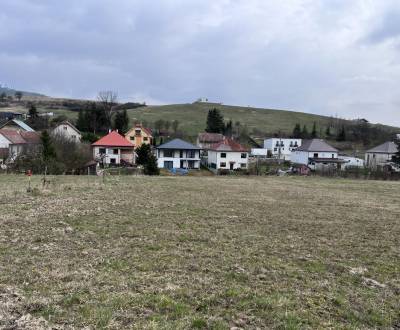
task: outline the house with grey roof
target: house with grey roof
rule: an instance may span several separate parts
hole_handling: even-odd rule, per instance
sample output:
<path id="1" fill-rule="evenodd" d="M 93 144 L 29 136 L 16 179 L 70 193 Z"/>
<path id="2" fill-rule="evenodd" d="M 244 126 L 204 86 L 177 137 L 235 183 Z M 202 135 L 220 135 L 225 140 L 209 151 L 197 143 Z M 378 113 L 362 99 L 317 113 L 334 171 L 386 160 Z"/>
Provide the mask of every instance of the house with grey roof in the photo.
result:
<path id="1" fill-rule="evenodd" d="M 384 166 L 391 162 L 393 157 L 398 151 L 397 145 L 393 142 L 389 141 L 384 143 L 366 151 L 365 158 L 365 163 L 368 168 L 376 169 L 378 167 Z"/>
<path id="2" fill-rule="evenodd" d="M 17 119 L 11 119 L 0 124 L 0 129 L 7 129 L 23 131 L 28 132 L 34 132 L 34 129 L 33 129 L 28 125 L 22 121 Z"/>
<path id="3" fill-rule="evenodd" d="M 200 169 L 200 154 L 201 148 L 183 140 L 179 139 L 175 139 L 161 145 L 156 148 L 156 154 L 158 162 L 158 167 L 168 169 L 170 170 L 175 169 Z"/>
<path id="4" fill-rule="evenodd" d="M 344 160 L 338 158 L 338 150 L 330 145 L 322 139 L 313 139 L 309 140 L 303 140 L 301 146 L 294 150 L 292 150 L 291 158 L 291 162 L 295 164 L 308 166 L 312 170 L 322 169 L 326 167 L 341 169 Z"/>

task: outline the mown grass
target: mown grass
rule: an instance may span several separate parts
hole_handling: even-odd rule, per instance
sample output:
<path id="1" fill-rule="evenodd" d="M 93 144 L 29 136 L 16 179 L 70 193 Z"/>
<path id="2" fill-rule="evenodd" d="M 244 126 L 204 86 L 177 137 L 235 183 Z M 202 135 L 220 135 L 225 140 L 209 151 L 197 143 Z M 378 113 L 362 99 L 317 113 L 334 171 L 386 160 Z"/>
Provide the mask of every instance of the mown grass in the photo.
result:
<path id="1" fill-rule="evenodd" d="M 22 176 L 0 176 L 1 197 L 0 208 L 0 288 L 23 292 L 23 300 L 18 308 L 20 313 L 43 317 L 58 327 L 71 327 L 157 329 L 192 329 L 267 328 L 284 329 L 325 328 L 360 329 L 391 328 L 400 324 L 400 184 L 395 182 L 358 181 L 314 178 L 149 177 L 108 177 L 105 184 L 98 177 L 53 177 L 49 187 L 42 190 L 39 177 L 33 177 L 33 186 L 38 188 L 35 195 L 26 193 L 26 178 Z"/>

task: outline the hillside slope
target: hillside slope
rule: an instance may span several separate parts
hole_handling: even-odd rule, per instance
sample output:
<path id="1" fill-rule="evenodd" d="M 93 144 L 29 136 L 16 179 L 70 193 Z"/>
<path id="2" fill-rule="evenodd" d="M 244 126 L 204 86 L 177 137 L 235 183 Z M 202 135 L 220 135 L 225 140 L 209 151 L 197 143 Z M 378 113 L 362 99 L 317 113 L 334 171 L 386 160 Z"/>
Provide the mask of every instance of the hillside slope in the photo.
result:
<path id="1" fill-rule="evenodd" d="M 257 108 L 223 105 L 218 105 L 203 103 L 197 103 L 193 104 L 181 104 L 158 106 L 151 106 L 133 109 L 128 111 L 129 116 L 132 121 L 140 121 L 152 123 L 160 119 L 172 121 L 178 119 L 180 129 L 186 132 L 190 135 L 195 135 L 199 132 L 204 130 L 207 116 L 208 110 L 215 107 L 219 109 L 224 116 L 225 120 L 232 120 L 234 123 L 238 121 L 243 125 L 247 126 L 249 132 L 256 131 L 272 134 L 280 131 L 284 134 L 290 134 L 296 124 L 307 125 L 308 129 L 311 131 L 314 122 L 316 122 L 318 130 L 325 130 L 326 126 L 335 119 L 331 117 L 292 111 Z M 384 125 L 380 125 L 391 131 L 396 131 L 396 128 Z"/>

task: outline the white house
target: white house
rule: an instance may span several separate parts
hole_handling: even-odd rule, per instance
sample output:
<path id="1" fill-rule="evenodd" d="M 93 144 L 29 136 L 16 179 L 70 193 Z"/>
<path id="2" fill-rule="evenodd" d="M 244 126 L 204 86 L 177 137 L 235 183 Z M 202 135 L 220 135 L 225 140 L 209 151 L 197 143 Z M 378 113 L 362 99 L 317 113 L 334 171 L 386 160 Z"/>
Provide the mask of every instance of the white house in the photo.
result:
<path id="1" fill-rule="evenodd" d="M 264 140 L 264 149 L 269 150 L 271 155 L 275 158 L 287 160 L 291 160 L 291 155 L 293 150 L 294 150 L 302 145 L 302 139 L 282 138 L 270 138 Z"/>
<path id="2" fill-rule="evenodd" d="M 291 160 L 292 163 L 300 165 L 305 165 L 311 168 L 312 170 L 321 169 L 325 167 L 341 168 L 344 161 L 338 158 L 338 150 L 331 146 L 321 139 L 314 139 L 310 140 L 306 140 L 302 141 L 302 145 L 298 148 L 292 151 Z"/>
<path id="3" fill-rule="evenodd" d="M 161 145 L 156 148 L 156 154 L 158 162 L 158 167 L 168 169 L 200 169 L 200 148 L 180 139 L 175 139 Z"/>
<path id="4" fill-rule="evenodd" d="M 55 136 L 60 136 L 64 138 L 72 141 L 79 142 L 81 141 L 82 136 L 79 130 L 73 125 L 69 122 L 68 121 L 64 121 L 60 123 L 52 130 L 52 135 Z"/>
<path id="5" fill-rule="evenodd" d="M 398 151 L 397 145 L 393 142 L 386 142 L 382 144 L 366 151 L 365 158 L 366 167 L 373 168 L 378 168 L 376 167 L 387 165 L 387 163 L 391 162 L 392 158 Z"/>
<path id="6" fill-rule="evenodd" d="M 364 166 L 364 160 L 356 157 L 348 156 L 344 155 L 340 155 L 337 157 L 345 162 L 343 164 L 345 168 L 354 167 L 363 168 Z"/>
<path id="7" fill-rule="evenodd" d="M 93 156 L 96 161 L 104 166 L 115 165 L 130 164 L 134 164 L 134 145 L 125 139 L 125 137 L 121 135 L 116 131 L 113 131 L 108 134 L 92 144 Z"/>
<path id="8" fill-rule="evenodd" d="M 208 154 L 207 165 L 210 170 L 216 173 L 220 170 L 227 170 L 248 169 L 248 150 L 243 146 L 229 138 L 225 138 L 224 140 L 220 142 L 215 144 L 209 149 Z"/>

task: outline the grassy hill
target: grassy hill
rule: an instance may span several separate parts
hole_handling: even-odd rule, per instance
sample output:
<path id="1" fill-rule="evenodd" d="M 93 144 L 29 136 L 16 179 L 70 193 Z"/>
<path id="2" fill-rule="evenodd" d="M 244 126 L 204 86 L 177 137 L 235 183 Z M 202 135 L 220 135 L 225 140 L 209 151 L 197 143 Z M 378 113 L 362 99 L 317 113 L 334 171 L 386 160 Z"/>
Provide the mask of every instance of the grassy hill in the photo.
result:
<path id="1" fill-rule="evenodd" d="M 0 86 L 0 94 L 2 93 L 6 93 L 7 96 L 14 96 L 17 91 L 19 91 L 21 90 L 17 90 L 10 88 Z M 37 93 L 24 91 L 21 91 L 23 94 L 23 95 L 31 97 L 45 97 L 45 95 Z"/>

